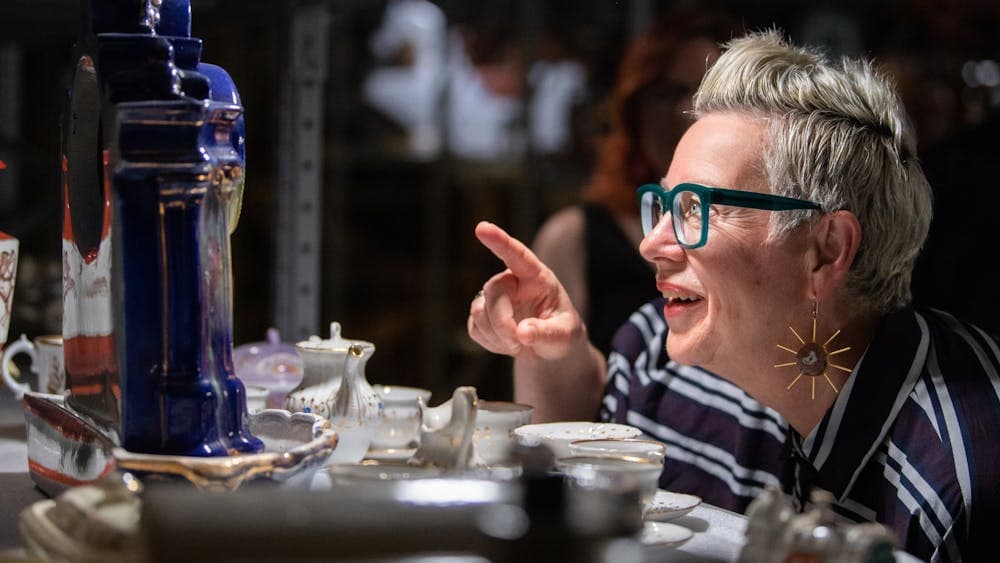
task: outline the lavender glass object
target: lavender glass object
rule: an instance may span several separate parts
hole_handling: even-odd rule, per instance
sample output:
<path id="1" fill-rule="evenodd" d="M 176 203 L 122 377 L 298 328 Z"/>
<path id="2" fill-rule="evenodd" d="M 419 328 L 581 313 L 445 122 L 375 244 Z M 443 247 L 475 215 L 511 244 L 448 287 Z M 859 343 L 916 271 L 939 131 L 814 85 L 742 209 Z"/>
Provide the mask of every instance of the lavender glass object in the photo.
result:
<path id="1" fill-rule="evenodd" d="M 287 394 L 299 384 L 303 377 L 303 362 L 293 344 L 281 342 L 279 330 L 270 327 L 267 331 L 265 341 L 247 343 L 236 347 L 233 352 L 233 359 L 237 376 L 247 385 L 261 386 L 268 390 L 267 408 L 282 408 Z"/>

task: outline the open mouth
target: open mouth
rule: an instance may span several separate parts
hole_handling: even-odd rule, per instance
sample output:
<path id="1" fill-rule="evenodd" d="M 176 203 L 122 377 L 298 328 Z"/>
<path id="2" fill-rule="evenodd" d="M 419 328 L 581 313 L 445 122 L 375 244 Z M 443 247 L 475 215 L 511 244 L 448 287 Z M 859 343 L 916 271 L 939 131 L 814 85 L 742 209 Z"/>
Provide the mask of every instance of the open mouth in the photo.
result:
<path id="1" fill-rule="evenodd" d="M 693 304 L 702 300 L 701 296 L 693 293 L 683 292 L 674 290 L 672 291 L 663 291 L 663 297 L 667 299 L 667 304 L 672 306 L 675 305 L 680 306 Z"/>
<path id="2" fill-rule="evenodd" d="M 675 292 L 664 292 L 663 296 L 667 299 L 664 310 L 665 314 L 670 315 L 680 313 L 699 304 L 703 301 L 702 297 L 696 294 Z"/>

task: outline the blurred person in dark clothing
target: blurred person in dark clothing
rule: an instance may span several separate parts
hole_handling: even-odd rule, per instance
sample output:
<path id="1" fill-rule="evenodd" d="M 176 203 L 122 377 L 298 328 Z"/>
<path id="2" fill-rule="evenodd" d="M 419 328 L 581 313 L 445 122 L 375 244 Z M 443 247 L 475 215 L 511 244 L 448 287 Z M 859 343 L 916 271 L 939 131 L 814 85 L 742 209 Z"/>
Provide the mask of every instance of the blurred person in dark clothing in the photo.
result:
<path id="1" fill-rule="evenodd" d="M 652 267 L 640 255 L 637 248 L 642 237 L 635 202 L 635 186 L 656 181 L 671 161 L 674 148 L 689 122 L 684 113 L 690 108 L 692 95 L 709 64 L 720 54 L 718 44 L 737 34 L 737 24 L 725 13 L 689 10 L 665 12 L 629 46 L 621 62 L 615 87 L 610 97 L 610 128 L 599 144 L 596 169 L 583 192 L 583 202 L 557 211 L 541 227 L 532 247 L 540 259 L 558 276 L 584 319 L 592 342 L 604 353 L 608 353 L 614 332 L 635 308 L 658 294 L 651 280 Z"/>

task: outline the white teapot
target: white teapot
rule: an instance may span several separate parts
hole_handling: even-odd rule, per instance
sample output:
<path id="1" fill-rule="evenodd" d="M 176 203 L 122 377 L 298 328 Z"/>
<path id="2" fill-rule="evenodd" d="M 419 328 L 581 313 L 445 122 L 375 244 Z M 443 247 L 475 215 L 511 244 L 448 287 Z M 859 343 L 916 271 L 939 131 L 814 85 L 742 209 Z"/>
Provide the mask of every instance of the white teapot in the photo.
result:
<path id="1" fill-rule="evenodd" d="M 303 362 L 303 377 L 297 386 L 288 393 L 283 407 L 290 412 L 311 412 L 325 418 L 330 418 L 329 402 L 339 388 L 344 375 L 350 347 L 356 344 L 370 348 L 374 353 L 374 345 L 370 342 L 344 338 L 341 334 L 341 324 L 335 321 L 330 324 L 330 339 L 323 339 L 314 335 L 307 340 L 296 343 L 295 347 Z"/>

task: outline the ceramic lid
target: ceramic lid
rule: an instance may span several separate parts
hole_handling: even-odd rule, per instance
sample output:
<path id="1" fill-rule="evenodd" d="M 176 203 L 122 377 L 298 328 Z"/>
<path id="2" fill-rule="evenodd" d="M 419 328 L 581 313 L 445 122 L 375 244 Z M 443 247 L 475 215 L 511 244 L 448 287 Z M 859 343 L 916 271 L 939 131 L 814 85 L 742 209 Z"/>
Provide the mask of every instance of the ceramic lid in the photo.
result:
<path id="1" fill-rule="evenodd" d="M 349 348 L 353 345 L 360 345 L 366 348 L 374 349 L 374 344 L 366 341 L 344 338 L 341 333 L 341 326 L 339 322 L 333 321 L 330 325 L 330 338 L 323 339 L 316 335 L 310 336 L 308 340 L 296 342 L 295 346 L 298 351 L 313 352 L 334 352 L 347 353 Z"/>
<path id="2" fill-rule="evenodd" d="M 293 344 L 281 341 L 281 337 L 278 329 L 272 327 L 267 329 L 265 341 L 252 342 L 240 345 L 234 348 L 234 360 L 237 363 L 253 361 L 274 354 L 282 353 L 296 355 L 296 350 Z"/>
<path id="3" fill-rule="evenodd" d="M 260 385 L 275 390 L 283 389 L 287 390 L 298 384 L 302 377 L 303 363 L 294 345 L 281 341 L 280 333 L 274 328 L 268 328 L 266 341 L 248 343 L 235 347 L 233 351 L 234 368 L 238 377 L 246 384 Z"/>

